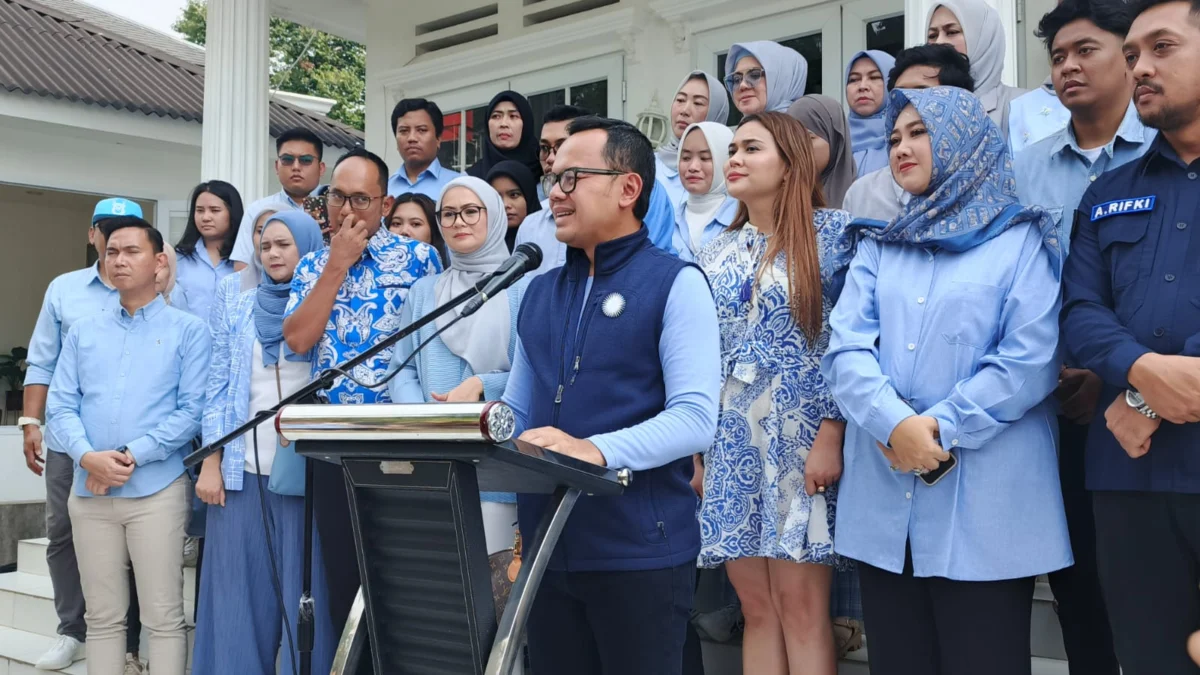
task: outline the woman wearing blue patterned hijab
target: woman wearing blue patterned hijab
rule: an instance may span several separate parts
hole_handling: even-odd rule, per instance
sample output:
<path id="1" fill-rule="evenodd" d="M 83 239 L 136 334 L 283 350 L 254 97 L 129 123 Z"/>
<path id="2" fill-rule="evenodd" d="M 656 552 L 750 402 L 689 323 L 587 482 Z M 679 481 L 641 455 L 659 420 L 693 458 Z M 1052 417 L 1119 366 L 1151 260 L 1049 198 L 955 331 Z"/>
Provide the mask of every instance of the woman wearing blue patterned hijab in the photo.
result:
<path id="1" fill-rule="evenodd" d="M 871 672 L 1000 675 L 1028 674 L 1032 578 L 1073 564 L 1057 471 L 1055 407 L 1050 399 L 1058 378 L 1059 241 L 1046 213 L 1017 203 L 1009 153 L 999 131 L 976 98 L 959 89 L 893 91 L 889 99 L 890 163 L 895 179 L 912 197 L 893 222 L 858 221 L 850 226 L 861 234 L 841 295 L 830 317 L 831 337 L 821 370 L 847 422 L 834 545 L 837 554 L 858 562 L 864 619 L 871 628 Z"/>

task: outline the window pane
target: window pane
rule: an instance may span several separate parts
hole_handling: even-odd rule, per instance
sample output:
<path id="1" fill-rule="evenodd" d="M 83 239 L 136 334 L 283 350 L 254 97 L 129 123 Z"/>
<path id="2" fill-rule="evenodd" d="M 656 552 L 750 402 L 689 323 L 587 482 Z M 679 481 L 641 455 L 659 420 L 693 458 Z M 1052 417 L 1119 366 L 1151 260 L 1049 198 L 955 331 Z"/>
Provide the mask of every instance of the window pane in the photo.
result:
<path id="1" fill-rule="evenodd" d="M 455 171 L 463 170 L 459 165 L 459 142 L 461 134 L 461 126 L 462 114 L 458 112 L 444 114 L 444 126 L 440 141 L 438 153 L 438 160 L 445 167 Z"/>
<path id="2" fill-rule="evenodd" d="M 488 133 L 487 118 L 488 107 L 485 105 L 480 107 L 466 111 L 465 166 L 462 170 L 471 167 L 483 156 L 483 143 Z"/>
<path id="3" fill-rule="evenodd" d="M 542 120 L 545 114 L 550 108 L 565 103 L 565 91 L 561 89 L 551 91 L 527 96 L 534 114 L 533 127 L 536 130 L 540 130 Z"/>
<path id="4" fill-rule="evenodd" d="M 607 117 L 609 113 L 608 108 L 608 85 L 607 80 L 601 80 L 594 82 L 570 87 L 571 101 L 572 105 L 580 107 L 598 116 Z"/>
<path id="5" fill-rule="evenodd" d="M 778 42 L 782 45 L 794 49 L 806 59 L 808 66 L 808 71 L 805 94 L 816 93 L 822 93 L 822 64 L 823 60 L 821 52 L 822 45 L 821 32 Z M 733 103 L 732 95 L 727 92 L 730 111 L 728 125 L 734 127 L 740 122 L 743 116 Z M 723 82 L 725 74 L 726 62 L 728 53 L 718 54 L 717 75 Z M 771 74 L 767 73 L 768 87 Z"/>
<path id="6" fill-rule="evenodd" d="M 904 47 L 904 14 L 880 20 L 868 22 L 866 26 L 866 41 L 867 49 L 881 50 L 895 57 Z M 885 80 L 888 75 L 884 73 Z"/>

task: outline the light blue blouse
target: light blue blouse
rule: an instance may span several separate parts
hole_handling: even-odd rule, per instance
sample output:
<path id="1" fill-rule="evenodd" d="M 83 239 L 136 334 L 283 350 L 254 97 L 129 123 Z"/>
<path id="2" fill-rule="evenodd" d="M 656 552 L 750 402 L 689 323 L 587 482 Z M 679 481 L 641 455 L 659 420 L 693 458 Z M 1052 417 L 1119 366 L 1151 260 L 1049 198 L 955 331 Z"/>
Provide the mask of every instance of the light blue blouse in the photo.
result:
<path id="1" fill-rule="evenodd" d="M 695 263 L 699 250 L 692 251 L 690 229 L 686 217 L 686 198 L 675 208 L 675 227 L 672 238 L 672 245 L 678 257 L 683 260 Z M 701 249 L 729 227 L 736 215 L 738 206 L 737 200 L 727 197 L 712 220 L 704 229 L 701 236 Z"/>
<path id="2" fill-rule="evenodd" d="M 443 394 L 451 390 L 472 376 L 478 376 L 483 383 L 485 400 L 493 401 L 502 399 L 510 372 L 475 373 L 467 361 L 450 351 L 440 337 L 434 339 L 390 381 L 388 386 L 392 401 L 398 403 L 432 403 L 432 392 Z M 401 314 L 400 325 L 408 325 L 432 312 L 438 305 L 435 294 L 436 282 L 440 275 L 422 278 L 413 284 Z M 528 285 L 528 280 L 523 280 L 507 290 L 510 313 L 509 362 L 514 362 L 517 342 L 517 323 L 521 300 Z M 407 358 L 419 344 L 434 335 L 438 329 L 435 322 L 400 340 L 394 350 L 391 368 L 395 368 Z M 515 503 L 515 496 L 509 493 L 484 492 L 481 496 L 483 501 Z"/>
<path id="3" fill-rule="evenodd" d="M 1060 290 L 1050 259 L 1037 228 L 1023 223 L 964 253 L 861 240 L 844 288 L 830 319 L 832 338 L 821 369 L 848 421 L 837 511 L 835 549 L 838 554 L 899 574 L 904 567 L 906 543 L 910 541 L 915 576 L 981 581 L 1021 578 L 1057 570 L 1073 564 L 1057 471 L 1055 414 L 1047 399 L 1058 381 L 1056 352 Z M 895 426 L 916 413 L 937 419 L 943 448 L 955 454 L 959 465 L 932 487 L 912 474 L 894 472 L 875 442 L 887 442 Z"/>
<path id="4" fill-rule="evenodd" d="M 233 262 L 228 259 L 221 260 L 215 267 L 201 241 L 192 256 L 178 255 L 177 266 L 176 291 L 172 293 L 172 304 L 177 304 L 175 296 L 179 289 L 183 290 L 186 297 L 186 306 L 182 308 L 207 323 L 215 299 L 218 282 L 234 272 Z"/>

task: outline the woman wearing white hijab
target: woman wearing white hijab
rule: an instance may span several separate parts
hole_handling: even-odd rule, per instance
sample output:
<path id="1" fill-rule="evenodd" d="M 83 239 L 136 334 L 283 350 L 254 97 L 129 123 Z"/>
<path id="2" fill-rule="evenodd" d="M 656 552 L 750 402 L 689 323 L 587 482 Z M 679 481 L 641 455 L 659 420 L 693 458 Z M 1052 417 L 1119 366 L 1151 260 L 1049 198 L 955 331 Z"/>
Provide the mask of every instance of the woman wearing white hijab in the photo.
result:
<path id="1" fill-rule="evenodd" d="M 500 399 L 506 386 L 516 343 L 517 316 L 526 285 L 523 281 L 493 296 L 477 313 L 444 331 L 421 350 L 388 385 L 393 402 L 401 403 L 460 402 Z M 401 326 L 416 321 L 494 272 L 510 256 L 505 239 L 508 227 L 503 199 L 487 182 L 474 177 L 462 176 L 444 186 L 436 211 L 438 223 L 451 255 L 448 268 L 440 274 L 420 279 L 412 285 L 402 310 Z M 483 515 L 489 555 L 512 547 L 516 517 L 515 495 L 507 493 L 482 493 Z M 398 342 L 393 357 L 393 369 L 406 360 L 416 348 L 459 315 L 455 310 Z"/>
<path id="2" fill-rule="evenodd" d="M 804 95 L 807 83 L 808 65 L 804 57 L 794 50 L 771 41 L 758 41 L 736 44 L 731 47 L 726 60 L 724 84 L 733 97 L 734 105 L 744 116 L 767 111 L 785 112 L 792 103 Z"/>
<path id="3" fill-rule="evenodd" d="M 1024 94 L 1025 90 L 1006 85 L 1001 82 L 1006 50 L 1005 34 L 998 12 L 984 0 L 939 0 L 931 8 L 927 17 L 927 42 L 931 44 L 948 44 L 969 58 L 971 74 L 975 81 L 975 93 L 982 103 L 985 111 L 991 120 L 996 123 L 1007 142 L 1009 131 L 1009 103 Z"/>
<path id="4" fill-rule="evenodd" d="M 656 178 L 663 185 L 673 206 L 677 208 L 687 194 L 682 184 L 678 164 L 680 146 L 684 131 L 697 122 L 714 122 L 724 125 L 728 123 L 729 105 L 721 80 L 701 70 L 691 72 L 678 88 L 671 106 L 671 138 L 656 150 Z"/>
<path id="5" fill-rule="evenodd" d="M 735 133 L 723 124 L 715 122 L 701 122 L 687 127 L 683 133 L 677 158 L 680 179 L 685 192 L 685 198 L 676 209 L 676 225 L 672 243 L 680 258 L 692 262 L 703 246 L 731 224 L 736 214 L 737 201 L 727 195 L 724 167 L 729 157 L 729 148 Z"/>

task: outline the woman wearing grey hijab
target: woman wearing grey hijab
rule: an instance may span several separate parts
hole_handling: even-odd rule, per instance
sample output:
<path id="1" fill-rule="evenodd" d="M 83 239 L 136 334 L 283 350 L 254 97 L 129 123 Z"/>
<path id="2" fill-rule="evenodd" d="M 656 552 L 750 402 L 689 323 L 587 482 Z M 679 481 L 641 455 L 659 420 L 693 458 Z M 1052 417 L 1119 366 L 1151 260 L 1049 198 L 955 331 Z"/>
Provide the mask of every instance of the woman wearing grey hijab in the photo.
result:
<path id="1" fill-rule="evenodd" d="M 505 389 L 517 340 L 516 331 L 519 306 L 527 284 L 523 281 L 493 296 L 477 313 L 448 328 L 462 307 L 398 342 L 394 351 L 392 369 L 409 359 L 419 344 L 430 341 L 388 384 L 392 402 L 403 403 L 461 402 L 500 399 Z M 442 273 L 414 281 L 401 312 L 402 326 L 420 319 L 489 276 L 510 256 L 505 237 L 509 228 L 502 196 L 482 179 L 464 175 L 445 185 L 437 205 L 437 219 L 450 253 L 448 266 Z M 482 494 L 484 530 L 489 555 L 513 547 L 516 516 L 515 494 L 486 492 Z"/>
<path id="2" fill-rule="evenodd" d="M 975 81 L 975 91 L 990 119 L 998 125 L 1007 142 L 1009 131 L 1009 103 L 1027 91 L 1001 83 L 1006 51 L 1006 38 L 999 13 L 984 0 L 937 0 L 927 15 L 927 42 L 933 44 L 948 44 L 969 58 L 971 74 Z"/>
<path id="3" fill-rule="evenodd" d="M 688 75 L 678 88 L 671 106 L 671 135 L 668 141 L 656 150 L 656 178 L 664 187 L 673 207 L 677 208 L 686 196 L 686 191 L 682 185 L 678 168 L 679 149 L 683 132 L 691 125 L 700 122 L 716 122 L 723 125 L 728 122 L 729 106 L 722 83 L 718 78 L 700 70 L 695 70 Z"/>
<path id="4" fill-rule="evenodd" d="M 801 97 L 789 107 L 788 114 L 802 124 L 809 133 L 827 208 L 841 209 L 846 192 L 857 177 L 852 149 L 849 140 L 848 120 L 839 102 L 822 95 L 811 94 Z"/>
<path id="5" fill-rule="evenodd" d="M 725 85 L 732 95 L 735 106 L 744 116 L 767 111 L 785 112 L 792 103 L 804 95 L 807 83 L 808 65 L 804 57 L 794 50 L 770 40 L 735 44 L 730 48 L 725 65 Z"/>

